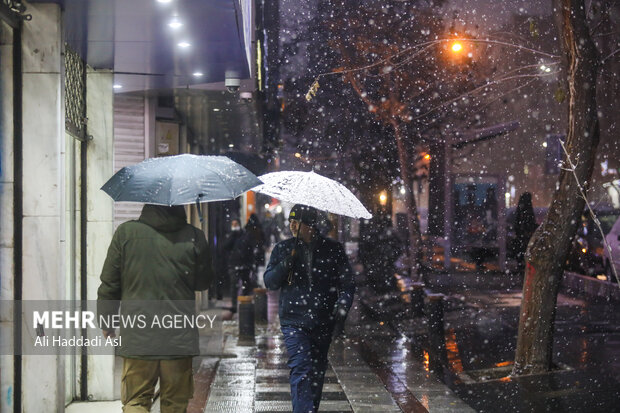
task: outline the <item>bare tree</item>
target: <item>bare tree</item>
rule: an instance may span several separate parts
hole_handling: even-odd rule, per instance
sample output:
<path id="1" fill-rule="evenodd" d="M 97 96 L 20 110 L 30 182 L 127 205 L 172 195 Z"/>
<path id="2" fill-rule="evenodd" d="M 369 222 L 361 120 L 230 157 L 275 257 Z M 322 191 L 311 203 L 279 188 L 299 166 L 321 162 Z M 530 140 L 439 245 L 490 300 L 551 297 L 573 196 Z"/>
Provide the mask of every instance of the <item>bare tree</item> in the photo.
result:
<path id="1" fill-rule="evenodd" d="M 400 179 L 403 186 L 408 222 L 408 228 L 410 268 L 414 274 L 418 273 L 421 257 L 421 234 L 416 201 L 413 191 L 415 172 L 416 148 L 430 131 L 439 129 L 447 116 L 454 114 L 462 103 L 456 96 L 462 96 L 484 73 L 465 55 L 457 66 L 448 60 L 446 52 L 448 43 L 436 40 L 438 36 L 444 36 L 446 30 L 437 11 L 441 4 L 430 5 L 425 2 L 414 2 L 413 6 L 399 2 L 389 1 L 371 4 L 366 7 L 343 0 L 333 0 L 334 17 L 326 23 L 331 33 L 331 43 L 339 52 L 344 66 L 338 70 L 345 82 L 349 84 L 371 113 L 392 131 L 397 149 Z M 316 86 L 310 93 L 316 92 Z"/>
<path id="2" fill-rule="evenodd" d="M 331 17 L 324 20 L 329 42 L 339 55 L 332 61 L 340 61 L 340 67 L 319 74 L 305 97 L 310 101 L 326 83 L 332 92 L 336 89 L 333 83 L 328 83 L 328 75 L 338 75 L 347 83 L 369 113 L 390 129 L 396 142 L 400 179 L 403 185 L 408 218 L 410 268 L 417 273 L 421 255 L 421 238 L 416 200 L 413 193 L 413 183 L 416 173 L 417 148 L 422 144 L 428 144 L 443 139 L 457 128 L 463 130 L 475 124 L 479 127 L 485 107 L 543 77 L 557 75 L 558 57 L 501 37 L 473 38 L 465 32 L 455 33 L 442 22 L 439 3 L 418 2 L 408 3 L 393 1 L 361 3 L 347 0 L 328 0 Z M 509 66 L 500 72 L 492 56 L 507 52 L 519 53 L 518 66 Z M 540 70 L 540 57 L 548 62 L 545 71 Z M 337 93 L 330 96 L 337 100 Z"/>
<path id="3" fill-rule="evenodd" d="M 584 0 L 557 0 L 555 5 L 558 16 L 560 34 L 567 63 L 568 109 L 568 125 L 565 145 L 567 153 L 564 160 L 565 165 L 569 165 L 567 157 L 575 162 L 574 170 L 563 169 L 547 215 L 530 241 L 526 255 L 526 269 L 520 315 L 517 346 L 513 375 L 533 374 L 548 371 L 552 368 L 553 331 L 558 292 L 566 260 L 585 202 L 580 195 L 579 181 L 585 189 L 592 175 L 596 150 L 599 140 L 599 123 L 597 115 L 596 88 L 599 58 L 587 24 L 586 7 Z"/>

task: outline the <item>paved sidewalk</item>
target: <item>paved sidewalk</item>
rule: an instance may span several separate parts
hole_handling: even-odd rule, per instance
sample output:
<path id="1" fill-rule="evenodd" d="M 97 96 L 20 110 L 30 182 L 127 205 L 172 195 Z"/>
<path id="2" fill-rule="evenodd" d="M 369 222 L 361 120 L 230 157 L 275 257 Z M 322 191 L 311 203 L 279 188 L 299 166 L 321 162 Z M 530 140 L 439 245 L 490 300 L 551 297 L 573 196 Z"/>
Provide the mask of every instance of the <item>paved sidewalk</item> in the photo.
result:
<path id="1" fill-rule="evenodd" d="M 403 411 L 409 413 L 444 412 L 472 412 L 470 408 L 430 372 L 428 367 L 411 355 L 404 340 L 378 321 L 362 314 L 360 302 L 356 299 L 347 321 L 345 338 L 334 340 L 331 347 L 320 412 L 394 413 Z M 252 342 L 239 342 L 237 335 L 238 324 L 235 320 L 224 322 L 220 331 L 201 334 L 201 356 L 194 359 L 196 391 L 188 409 L 188 413 L 215 412 L 292 412 L 286 350 L 280 331 L 277 316 L 277 293 L 268 294 L 270 324 L 256 327 L 256 339 Z M 77 413 L 121 412 L 120 401 L 108 402 L 74 403 L 65 411 Z M 157 400 L 151 412 L 159 413 L 159 404 Z"/>
<path id="2" fill-rule="evenodd" d="M 415 360 L 403 347 L 404 343 L 387 328 L 361 314 L 361 306 L 355 301 L 347 322 L 345 338 L 334 340 L 330 350 L 328 367 L 320 412 L 405 412 L 410 413 L 441 412 L 469 412 L 473 411 L 421 363 Z M 269 293 L 271 323 L 267 326 L 258 328 L 255 343 L 240 343 L 236 336 L 237 322 L 226 323 L 224 327 L 224 351 L 211 388 L 205 412 L 259 412 L 292 411 L 288 380 L 289 370 L 286 364 L 286 351 L 275 314 L 277 295 Z"/>
<path id="3" fill-rule="evenodd" d="M 209 396 L 205 412 L 231 412 L 248 413 L 253 412 L 292 411 L 288 380 L 289 370 L 286 364 L 286 350 L 279 331 L 273 325 L 260 329 L 254 345 L 241 344 L 233 333 L 227 335 L 223 358 L 220 362 Z M 330 365 L 326 374 L 321 411 L 330 412 L 351 412 L 352 408 L 333 370 Z"/>
<path id="4" fill-rule="evenodd" d="M 412 350 L 410 341 L 404 336 L 396 333 L 391 330 L 386 322 L 368 315 L 360 299 L 364 291 L 362 287 L 350 313 L 347 323 L 347 335 L 352 338 L 348 344 L 350 354 L 355 354 L 363 360 L 366 365 L 370 365 L 373 371 L 380 379 L 382 384 L 396 401 L 400 410 L 409 413 L 439 412 L 446 413 L 475 412 L 464 402 L 430 370 L 427 360 L 420 360 Z M 387 319 L 396 318 L 396 312 L 386 314 Z M 364 384 L 360 383 L 359 388 L 363 388 Z"/>
<path id="5" fill-rule="evenodd" d="M 224 351 L 209 396 L 204 412 L 292 412 L 286 350 L 279 328 L 277 317 L 277 294 L 269 293 L 269 302 L 271 323 L 267 326 L 257 328 L 257 335 L 254 343 L 240 343 L 236 335 L 237 322 L 226 323 L 224 327 Z M 368 365 L 363 361 L 355 345 L 348 340 L 334 340 L 329 357 L 330 361 L 326 374 L 320 412 L 400 412 L 401 410 L 381 381 Z"/>

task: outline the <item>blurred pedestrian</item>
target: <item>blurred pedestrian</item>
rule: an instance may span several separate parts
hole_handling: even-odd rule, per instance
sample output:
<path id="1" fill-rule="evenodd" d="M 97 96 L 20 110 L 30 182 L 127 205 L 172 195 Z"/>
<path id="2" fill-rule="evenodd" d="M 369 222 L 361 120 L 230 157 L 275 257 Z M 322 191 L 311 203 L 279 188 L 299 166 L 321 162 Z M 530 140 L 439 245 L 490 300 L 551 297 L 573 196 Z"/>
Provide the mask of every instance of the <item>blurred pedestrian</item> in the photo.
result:
<path id="1" fill-rule="evenodd" d="M 316 227 L 317 223 L 317 209 L 296 204 L 291 210 L 289 215 L 290 227 L 293 237 L 278 243 L 274 248 L 264 275 L 265 286 L 272 290 L 280 289 L 279 306 L 280 323 L 289 359 L 287 363 L 290 369 L 290 382 L 293 411 L 297 413 L 317 412 L 321 398 L 324 377 L 327 366 L 327 355 L 331 342 L 335 324 L 345 318 L 352 303 L 355 289 L 351 267 L 342 244 L 321 235 Z"/>
<path id="2" fill-rule="evenodd" d="M 252 213 L 249 218 L 245 228 L 246 232 L 250 232 L 252 234 L 251 238 L 254 245 L 254 257 L 253 270 L 256 271 L 258 267 L 265 266 L 265 256 L 266 238 L 265 233 L 258 217 L 255 213 Z"/>
<path id="3" fill-rule="evenodd" d="M 327 213 L 322 211 L 318 211 L 316 228 L 323 237 L 329 237 L 330 232 L 332 232 L 334 228 L 333 222 L 332 224 Z"/>
<path id="4" fill-rule="evenodd" d="M 213 276 L 211 257 L 204 233 L 186 222 L 184 206 L 160 206 L 147 204 L 143 208 L 139 219 L 121 224 L 114 233 L 100 277 L 101 284 L 98 290 L 98 316 L 109 319 L 118 315 L 119 305 L 123 316 L 130 313 L 133 307 L 137 307 L 141 314 L 152 312 L 163 315 L 188 317 L 194 315 L 195 291 L 204 290 L 209 286 Z M 172 329 L 136 328 L 121 325 L 122 345 L 118 350 L 123 359 L 123 369 L 121 381 L 121 398 L 124 413 L 150 411 L 158 379 L 160 389 L 162 412 L 185 412 L 189 401 L 193 395 L 192 357 L 199 354 L 197 329 L 191 326 Z M 115 329 L 108 327 L 102 331 L 106 338 L 116 336 Z"/>
<path id="5" fill-rule="evenodd" d="M 224 287 L 229 285 L 233 282 L 230 277 L 229 264 L 231 259 L 230 256 L 236 241 L 241 237 L 243 233 L 239 219 L 233 218 L 230 224 L 230 231 L 226 236 L 222 245 L 222 252 L 224 264 L 222 267 L 225 271 L 219 271 L 217 277 L 216 294 L 218 301 L 223 298 Z M 226 280 L 227 276 L 229 280 Z"/>
<path id="6" fill-rule="evenodd" d="M 529 241 L 536 229 L 537 225 L 534 210 L 532 204 L 532 197 L 530 192 L 523 192 L 519 198 L 515 214 L 515 222 L 514 226 L 515 230 L 515 245 L 517 265 L 517 270 L 520 274 L 524 271 L 525 265 L 525 255 Z"/>
<path id="7" fill-rule="evenodd" d="M 253 213 L 248 220 L 245 228 L 242 233 L 235 241 L 230 254 L 228 267 L 231 284 L 232 312 L 237 312 L 237 295 L 250 295 L 256 285 L 255 276 L 258 266 L 262 266 L 265 262 L 264 251 L 264 235 L 257 216 Z"/>
<path id="8" fill-rule="evenodd" d="M 265 237 L 265 247 L 267 248 L 276 243 L 282 240 L 281 235 L 281 229 L 278 225 L 276 216 L 272 215 L 270 211 L 265 212 L 265 218 L 263 222 L 263 226 Z"/>
<path id="9" fill-rule="evenodd" d="M 397 284 L 397 280 L 395 276 L 396 270 L 396 262 L 404 251 L 404 242 L 399 238 L 397 233 L 393 228 L 390 216 L 379 216 L 371 219 L 371 230 L 367 233 L 368 241 L 371 247 L 366 249 L 364 259 L 365 265 L 364 267 L 368 284 L 378 293 L 383 294 L 396 289 Z"/>

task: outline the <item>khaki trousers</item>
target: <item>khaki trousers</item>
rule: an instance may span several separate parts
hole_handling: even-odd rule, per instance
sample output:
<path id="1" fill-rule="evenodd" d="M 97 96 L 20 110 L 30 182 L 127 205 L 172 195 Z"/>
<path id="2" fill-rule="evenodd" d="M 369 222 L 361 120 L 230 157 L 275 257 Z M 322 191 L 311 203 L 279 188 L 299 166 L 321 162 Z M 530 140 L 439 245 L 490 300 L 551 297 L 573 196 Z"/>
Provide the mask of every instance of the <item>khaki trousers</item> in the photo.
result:
<path id="1" fill-rule="evenodd" d="M 161 413 L 185 413 L 189 401 L 193 396 L 194 391 L 192 369 L 192 357 L 169 360 L 144 360 L 124 358 L 121 386 L 121 398 L 124 413 L 149 413 L 153 402 L 155 388 L 158 378 L 160 382 Z"/>

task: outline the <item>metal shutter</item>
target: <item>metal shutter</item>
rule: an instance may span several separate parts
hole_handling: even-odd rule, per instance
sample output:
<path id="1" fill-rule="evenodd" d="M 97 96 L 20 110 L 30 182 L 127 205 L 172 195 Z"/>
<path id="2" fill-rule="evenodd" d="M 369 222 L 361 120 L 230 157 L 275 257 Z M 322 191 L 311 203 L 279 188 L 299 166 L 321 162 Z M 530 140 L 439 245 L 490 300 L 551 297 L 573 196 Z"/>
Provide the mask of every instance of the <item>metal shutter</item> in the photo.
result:
<path id="1" fill-rule="evenodd" d="M 116 95 L 114 99 L 114 171 L 116 172 L 123 167 L 140 162 L 145 159 L 145 102 L 144 97 L 138 96 Z M 139 203 L 116 202 L 114 212 L 115 228 L 123 222 L 138 218 L 140 214 L 143 204 Z"/>

